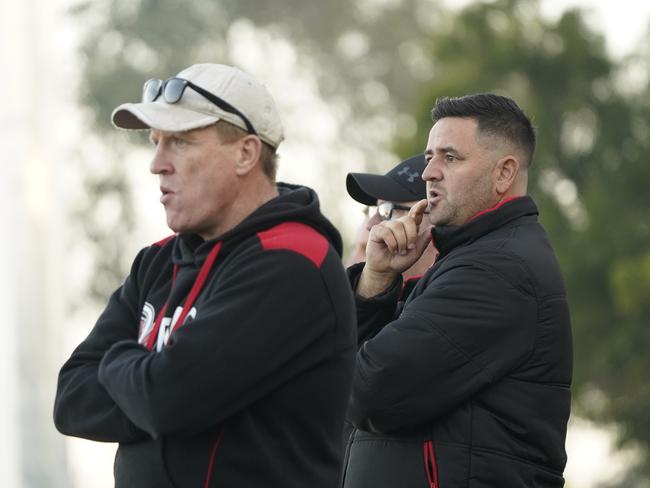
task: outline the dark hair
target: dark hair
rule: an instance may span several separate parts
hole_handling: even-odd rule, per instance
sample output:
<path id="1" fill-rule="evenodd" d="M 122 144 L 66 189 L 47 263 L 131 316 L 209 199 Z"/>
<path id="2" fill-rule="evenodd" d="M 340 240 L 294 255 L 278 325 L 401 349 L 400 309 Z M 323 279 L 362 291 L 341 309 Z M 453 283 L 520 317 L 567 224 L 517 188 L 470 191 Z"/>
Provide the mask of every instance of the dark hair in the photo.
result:
<path id="1" fill-rule="evenodd" d="M 480 93 L 454 98 L 443 97 L 437 100 L 431 112 L 434 123 L 443 118 L 450 117 L 462 117 L 475 119 L 478 123 L 479 131 L 484 134 L 500 136 L 523 150 L 524 156 L 528 159 L 524 163 L 529 166 L 532 162 L 536 140 L 535 132 L 530 120 L 516 103 L 510 98 L 490 93 Z"/>

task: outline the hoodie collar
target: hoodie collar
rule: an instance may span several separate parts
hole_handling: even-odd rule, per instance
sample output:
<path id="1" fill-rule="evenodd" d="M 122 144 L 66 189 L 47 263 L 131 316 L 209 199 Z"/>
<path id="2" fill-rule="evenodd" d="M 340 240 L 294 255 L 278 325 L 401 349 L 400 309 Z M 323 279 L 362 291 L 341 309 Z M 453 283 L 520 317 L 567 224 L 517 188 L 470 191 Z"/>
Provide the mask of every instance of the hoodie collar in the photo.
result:
<path id="1" fill-rule="evenodd" d="M 227 253 L 230 248 L 250 236 L 284 222 L 299 222 L 311 226 L 327 238 L 340 255 L 342 254 L 342 240 L 338 231 L 321 212 L 318 196 L 311 188 L 284 183 L 277 183 L 279 195 L 259 207 L 232 229 L 218 237 L 205 242 L 200 236 L 193 234 L 180 234 L 176 240 L 173 253 L 173 262 L 181 266 L 194 263 L 200 265 L 214 246 L 217 241 L 224 242 L 223 252 Z"/>

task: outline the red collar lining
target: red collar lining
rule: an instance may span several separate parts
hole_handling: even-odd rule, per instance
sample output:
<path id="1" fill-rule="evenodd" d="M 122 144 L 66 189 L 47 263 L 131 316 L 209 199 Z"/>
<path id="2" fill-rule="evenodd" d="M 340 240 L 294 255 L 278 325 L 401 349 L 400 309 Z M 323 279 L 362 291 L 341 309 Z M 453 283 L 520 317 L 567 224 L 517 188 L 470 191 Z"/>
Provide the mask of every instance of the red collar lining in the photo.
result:
<path id="1" fill-rule="evenodd" d="M 473 220 L 480 216 L 496 210 L 505 204 L 513 200 L 520 198 L 519 196 L 513 196 L 515 197 L 510 197 L 497 203 L 497 204 L 492 207 L 489 208 L 478 212 L 471 217 L 468 222 Z"/>

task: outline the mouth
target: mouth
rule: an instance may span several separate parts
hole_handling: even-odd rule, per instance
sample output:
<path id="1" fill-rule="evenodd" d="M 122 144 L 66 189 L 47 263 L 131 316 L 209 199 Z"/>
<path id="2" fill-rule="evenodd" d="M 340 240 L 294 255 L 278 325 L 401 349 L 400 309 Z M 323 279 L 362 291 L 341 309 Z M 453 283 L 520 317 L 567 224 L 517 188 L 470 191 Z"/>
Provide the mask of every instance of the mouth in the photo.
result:
<path id="1" fill-rule="evenodd" d="M 430 206 L 437 204 L 442 198 L 442 194 L 437 191 L 438 190 L 430 189 L 428 192 L 428 196 L 427 200 L 428 200 Z"/>
<path id="2" fill-rule="evenodd" d="M 161 194 L 160 201 L 162 204 L 166 204 L 171 198 L 174 194 L 174 192 L 169 189 L 170 188 L 160 186 L 162 187 L 160 187 Z"/>

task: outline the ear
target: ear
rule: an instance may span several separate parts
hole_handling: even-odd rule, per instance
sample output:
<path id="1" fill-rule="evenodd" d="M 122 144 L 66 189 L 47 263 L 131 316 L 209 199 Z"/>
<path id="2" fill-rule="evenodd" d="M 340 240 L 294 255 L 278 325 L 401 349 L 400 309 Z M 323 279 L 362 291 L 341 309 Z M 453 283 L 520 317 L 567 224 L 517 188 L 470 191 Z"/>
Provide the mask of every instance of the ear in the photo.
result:
<path id="1" fill-rule="evenodd" d="M 241 139 L 240 153 L 240 157 L 236 167 L 236 174 L 239 176 L 244 176 L 250 173 L 258 164 L 261 155 L 262 147 L 262 141 L 257 137 L 252 135 L 248 135 Z"/>
<path id="2" fill-rule="evenodd" d="M 518 159 L 513 155 L 507 155 L 498 161 L 495 167 L 495 189 L 499 195 L 504 195 L 512 188 L 520 171 L 520 167 L 521 165 Z"/>

